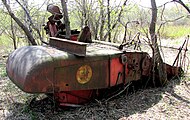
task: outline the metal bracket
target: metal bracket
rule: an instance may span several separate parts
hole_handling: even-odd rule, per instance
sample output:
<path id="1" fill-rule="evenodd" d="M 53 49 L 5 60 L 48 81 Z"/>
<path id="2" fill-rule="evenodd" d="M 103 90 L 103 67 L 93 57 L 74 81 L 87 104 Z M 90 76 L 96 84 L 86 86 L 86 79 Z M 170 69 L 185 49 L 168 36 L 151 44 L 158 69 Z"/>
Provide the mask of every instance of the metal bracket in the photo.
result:
<path id="1" fill-rule="evenodd" d="M 50 37 L 50 46 L 52 46 L 65 51 L 78 56 L 86 56 L 86 46 L 89 44 L 87 43 L 80 42 L 69 40 L 63 39 L 54 37 Z"/>

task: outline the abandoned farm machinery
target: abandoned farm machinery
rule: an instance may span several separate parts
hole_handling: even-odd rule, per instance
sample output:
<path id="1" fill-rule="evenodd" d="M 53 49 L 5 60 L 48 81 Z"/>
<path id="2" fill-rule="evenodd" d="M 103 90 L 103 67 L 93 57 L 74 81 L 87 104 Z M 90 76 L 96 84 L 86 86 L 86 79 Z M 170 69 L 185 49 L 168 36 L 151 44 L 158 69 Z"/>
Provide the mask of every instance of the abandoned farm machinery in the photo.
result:
<path id="1" fill-rule="evenodd" d="M 65 106 L 80 105 L 89 102 L 89 101 L 105 94 L 112 94 L 106 91 L 110 90 L 109 89 L 126 86 L 130 82 L 141 80 L 148 80 L 148 78 L 152 76 L 152 62 L 151 58 L 148 53 L 136 50 L 127 49 L 123 45 L 121 50 L 117 44 L 113 43 L 103 42 L 90 39 L 90 32 L 87 26 L 82 32 L 75 30 L 71 31 L 71 35 L 70 40 L 66 39 L 63 30 L 65 26 L 59 21 L 62 17 L 59 12 L 59 9 L 55 6 L 49 6 L 49 11 L 53 11 L 45 28 L 47 32 L 50 36 L 49 41 L 49 45 L 39 46 L 27 46 L 19 48 L 10 54 L 8 58 L 6 67 L 7 73 L 12 82 L 22 90 L 25 92 L 35 94 L 41 93 L 46 94 L 51 94 L 60 105 Z M 179 67 L 176 67 L 165 64 L 167 69 L 167 73 L 168 77 L 179 75 Z"/>

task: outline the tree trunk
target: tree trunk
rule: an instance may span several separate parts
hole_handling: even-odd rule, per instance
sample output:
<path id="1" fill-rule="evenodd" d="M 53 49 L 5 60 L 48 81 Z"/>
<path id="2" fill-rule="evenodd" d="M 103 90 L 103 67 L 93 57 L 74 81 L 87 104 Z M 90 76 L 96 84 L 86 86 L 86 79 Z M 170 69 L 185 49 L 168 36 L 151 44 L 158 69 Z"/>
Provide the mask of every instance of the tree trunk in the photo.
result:
<path id="1" fill-rule="evenodd" d="M 11 29 L 13 42 L 14 48 L 16 51 L 17 47 L 16 42 L 16 38 L 14 30 L 13 21 L 11 17 Z"/>
<path id="2" fill-rule="evenodd" d="M 107 0 L 107 7 L 108 21 L 108 41 L 111 42 L 111 24 L 110 21 L 111 23 L 110 14 L 110 0 Z"/>
<path id="3" fill-rule="evenodd" d="M 82 0 L 82 7 L 83 11 L 82 12 L 83 22 L 83 26 L 87 26 L 88 24 L 87 12 L 86 7 L 86 0 Z"/>
<path id="4" fill-rule="evenodd" d="M 124 7 L 125 7 L 128 0 L 125 0 L 122 6 L 121 6 L 121 9 L 118 16 L 117 20 L 115 21 L 115 23 L 113 23 L 112 27 L 110 26 L 110 30 L 108 30 L 108 32 L 104 36 L 103 38 L 102 41 L 105 41 L 107 39 L 108 36 L 111 36 L 111 32 L 114 30 L 115 27 L 117 26 L 118 22 L 120 22 L 120 19 L 122 14 L 124 10 Z M 109 10 L 110 11 L 110 10 Z M 111 25 L 111 24 L 110 24 Z M 109 28 L 109 27 L 108 28 Z"/>
<path id="5" fill-rule="evenodd" d="M 9 5 L 8 5 L 6 0 L 2 0 L 2 1 L 6 8 L 9 14 L 19 26 L 25 33 L 28 39 L 32 45 L 37 45 L 36 41 L 35 40 L 26 26 L 15 16 L 11 9 Z"/>
<path id="6" fill-rule="evenodd" d="M 96 19 L 92 17 L 94 16 L 90 17 L 89 18 L 89 22 L 88 22 L 91 28 L 92 35 L 95 40 L 97 40 L 98 28 L 98 23 L 97 22 L 99 21 L 94 20 Z M 86 26 L 86 25 L 85 24 L 85 26 Z"/>
<path id="7" fill-rule="evenodd" d="M 61 2 L 63 10 L 64 15 L 64 19 L 66 30 L 66 38 L 69 39 L 70 39 L 71 33 L 70 27 L 70 23 L 68 13 L 67 5 L 65 0 L 61 0 Z"/>
<path id="8" fill-rule="evenodd" d="M 157 14 L 157 8 L 155 0 L 151 0 L 152 12 L 152 17 L 151 22 L 149 28 L 149 32 L 151 37 L 151 41 L 153 46 L 152 45 L 153 53 L 153 82 L 155 82 L 155 76 L 154 71 L 156 66 L 157 67 L 159 76 L 160 83 L 163 85 L 167 83 L 167 81 L 166 66 L 164 64 L 160 54 L 160 52 L 157 41 L 157 36 L 155 31 L 156 31 Z"/>
<path id="9" fill-rule="evenodd" d="M 103 0 L 99 0 L 100 8 L 100 25 L 101 23 L 100 27 L 99 36 L 100 34 L 100 39 L 102 42 L 103 38 L 104 33 L 103 35 L 104 31 L 105 20 L 104 9 Z"/>
<path id="10" fill-rule="evenodd" d="M 39 29 L 35 26 L 30 15 L 29 10 L 27 4 L 28 4 L 26 0 L 26 3 L 24 3 L 25 5 L 24 6 L 17 0 L 16 1 L 21 7 L 24 11 L 26 15 L 26 22 L 25 20 L 26 24 L 26 25 L 30 32 L 32 35 L 32 28 L 36 31 L 42 43 L 47 43 L 43 41 L 43 38 L 41 34 Z M 32 27 L 33 28 L 30 27 L 31 25 Z M 23 2 L 25 2 L 24 0 Z"/>

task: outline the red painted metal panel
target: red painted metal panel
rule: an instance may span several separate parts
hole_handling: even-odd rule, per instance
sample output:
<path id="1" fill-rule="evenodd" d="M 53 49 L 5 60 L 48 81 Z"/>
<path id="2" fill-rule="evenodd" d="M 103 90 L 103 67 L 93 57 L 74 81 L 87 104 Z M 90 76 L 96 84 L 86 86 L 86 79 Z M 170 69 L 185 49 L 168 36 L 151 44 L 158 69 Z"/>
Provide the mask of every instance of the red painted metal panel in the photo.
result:
<path id="1" fill-rule="evenodd" d="M 119 84 L 123 82 L 123 75 L 124 77 L 123 73 L 124 68 L 123 70 L 124 67 L 123 64 L 122 65 L 119 58 L 113 58 L 112 60 L 111 58 L 110 71 L 110 86 L 114 86 Z"/>
<path id="2" fill-rule="evenodd" d="M 62 92 L 56 93 L 54 94 L 55 98 L 60 104 L 60 105 L 64 106 L 77 105 L 83 104 L 88 102 L 92 99 L 94 95 L 94 91 L 92 90 L 77 90 L 79 91 L 74 91 Z"/>
<path id="3" fill-rule="evenodd" d="M 74 34 L 76 35 L 71 35 L 70 38 L 71 40 L 76 41 L 77 41 L 78 37 L 78 34 Z"/>

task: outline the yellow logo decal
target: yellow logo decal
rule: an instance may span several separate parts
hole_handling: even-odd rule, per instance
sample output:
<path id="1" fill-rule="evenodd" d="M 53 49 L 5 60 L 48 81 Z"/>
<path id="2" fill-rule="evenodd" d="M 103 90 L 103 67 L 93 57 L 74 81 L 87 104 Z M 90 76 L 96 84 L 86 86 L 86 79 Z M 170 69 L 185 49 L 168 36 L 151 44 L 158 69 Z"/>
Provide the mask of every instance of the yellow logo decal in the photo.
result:
<path id="1" fill-rule="evenodd" d="M 92 76 L 92 70 L 90 66 L 88 65 L 84 65 L 80 67 L 77 71 L 76 76 L 77 80 L 80 84 L 84 84 L 88 82 L 89 82 Z"/>

